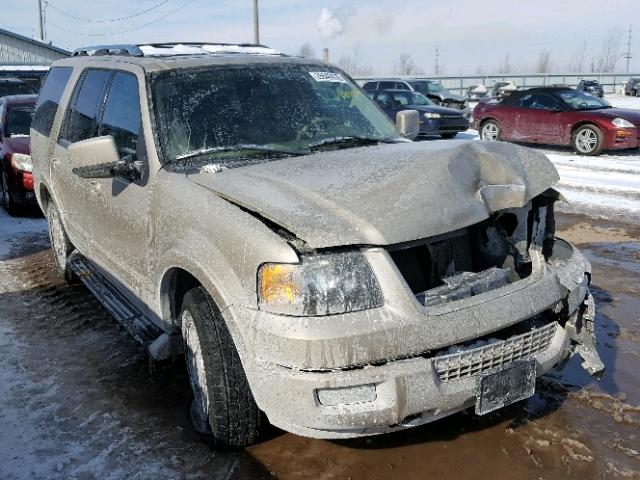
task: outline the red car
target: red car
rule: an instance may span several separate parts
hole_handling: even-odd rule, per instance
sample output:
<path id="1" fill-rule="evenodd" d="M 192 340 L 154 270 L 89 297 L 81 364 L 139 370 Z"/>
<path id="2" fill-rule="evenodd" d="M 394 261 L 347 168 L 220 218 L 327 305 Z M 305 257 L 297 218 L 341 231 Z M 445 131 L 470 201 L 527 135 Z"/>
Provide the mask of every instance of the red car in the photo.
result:
<path id="1" fill-rule="evenodd" d="M 29 132 L 36 101 L 38 95 L 13 95 L 0 98 L 0 204 L 11 215 L 17 215 L 22 207 L 35 205 L 35 200 L 31 158 Z"/>
<path id="2" fill-rule="evenodd" d="M 474 124 L 483 140 L 505 140 L 519 142 L 572 146 L 579 155 L 598 155 L 604 150 L 612 150 L 638 148 L 640 140 L 640 110 L 614 108 L 606 101 L 593 95 L 566 87 L 545 87 L 514 91 L 499 102 L 478 104 L 473 111 Z"/>

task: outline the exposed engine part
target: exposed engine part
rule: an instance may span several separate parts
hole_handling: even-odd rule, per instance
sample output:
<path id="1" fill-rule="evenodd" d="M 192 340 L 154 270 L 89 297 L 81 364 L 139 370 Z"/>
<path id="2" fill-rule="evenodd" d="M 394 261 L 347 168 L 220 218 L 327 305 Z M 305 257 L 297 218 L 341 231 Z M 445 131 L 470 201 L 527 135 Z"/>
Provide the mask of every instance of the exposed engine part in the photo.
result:
<path id="1" fill-rule="evenodd" d="M 431 306 L 471 297 L 495 289 L 503 287 L 509 283 L 510 270 L 496 267 L 477 273 L 473 272 L 461 272 L 443 279 L 445 284 L 435 288 L 416 295 L 416 297 L 424 306 Z"/>

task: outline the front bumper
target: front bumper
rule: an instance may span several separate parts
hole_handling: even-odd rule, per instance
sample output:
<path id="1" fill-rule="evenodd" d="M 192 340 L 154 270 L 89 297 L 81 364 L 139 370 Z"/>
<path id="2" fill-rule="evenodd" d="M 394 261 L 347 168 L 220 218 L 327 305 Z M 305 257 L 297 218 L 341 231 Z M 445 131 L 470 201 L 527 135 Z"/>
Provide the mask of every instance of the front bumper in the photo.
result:
<path id="1" fill-rule="evenodd" d="M 537 376 L 545 373 L 570 355 L 574 350 L 582 356 L 591 374 L 601 370 L 593 336 L 593 303 L 588 292 L 589 265 L 585 258 L 568 243 L 558 240 L 558 258 L 545 267 L 538 265 L 539 273 L 503 288 L 444 306 L 432 307 L 443 322 L 437 330 L 428 317 L 420 318 L 411 325 L 403 324 L 402 318 L 391 319 L 392 329 L 380 331 L 373 328 L 359 336 L 349 332 L 348 326 L 357 320 L 341 317 L 333 319 L 344 323 L 342 336 L 327 342 L 322 332 L 315 331 L 309 336 L 298 318 L 298 328 L 293 327 L 289 319 L 269 315 L 258 320 L 251 343 L 257 342 L 250 382 L 256 401 L 274 425 L 291 432 L 315 438 L 348 438 L 385 433 L 427 423 L 472 406 L 476 403 L 477 382 L 484 374 L 509 365 L 516 360 L 535 360 Z M 469 345 L 460 353 L 447 351 L 445 347 L 484 337 L 560 307 L 569 313 L 565 322 L 549 321 L 525 334 L 520 334 L 479 346 Z M 423 346 L 410 347 L 415 340 Z M 261 320 L 270 328 L 261 329 Z M 385 319 L 379 318 L 376 324 L 385 323 Z"/>

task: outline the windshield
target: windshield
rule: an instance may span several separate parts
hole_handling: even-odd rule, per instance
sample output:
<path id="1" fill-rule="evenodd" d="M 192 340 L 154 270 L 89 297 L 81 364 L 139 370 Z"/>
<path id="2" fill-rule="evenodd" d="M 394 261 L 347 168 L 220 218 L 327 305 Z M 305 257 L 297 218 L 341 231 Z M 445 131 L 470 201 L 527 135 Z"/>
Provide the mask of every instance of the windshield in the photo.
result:
<path id="1" fill-rule="evenodd" d="M 448 92 L 440 83 L 431 81 L 413 81 L 409 84 L 418 92 L 425 95 L 429 93 L 437 93 L 441 92 L 448 93 Z"/>
<path id="2" fill-rule="evenodd" d="M 158 134 L 166 162 L 202 155 L 220 155 L 220 162 L 228 159 L 230 150 L 245 150 L 268 158 L 280 153 L 308 153 L 311 147 L 334 140 L 354 137 L 389 141 L 400 137 L 394 125 L 361 90 L 336 69 L 314 65 L 243 65 L 239 67 L 219 67 L 161 72 L 152 79 L 152 90 Z"/>
<path id="3" fill-rule="evenodd" d="M 26 106 L 18 106 L 8 109 L 7 125 L 5 134 L 9 137 L 14 136 L 28 136 L 34 110 L 34 105 L 30 105 Z"/>
<path id="4" fill-rule="evenodd" d="M 12 95 L 25 94 L 31 94 L 36 93 L 33 87 L 30 86 L 23 82 L 14 81 L 10 82 L 0 82 L 0 97 Z"/>
<path id="5" fill-rule="evenodd" d="M 584 92 L 576 90 L 565 90 L 557 93 L 557 95 L 573 109 L 576 110 L 589 110 L 605 108 L 610 108 L 611 106 L 609 103 L 602 99 Z"/>

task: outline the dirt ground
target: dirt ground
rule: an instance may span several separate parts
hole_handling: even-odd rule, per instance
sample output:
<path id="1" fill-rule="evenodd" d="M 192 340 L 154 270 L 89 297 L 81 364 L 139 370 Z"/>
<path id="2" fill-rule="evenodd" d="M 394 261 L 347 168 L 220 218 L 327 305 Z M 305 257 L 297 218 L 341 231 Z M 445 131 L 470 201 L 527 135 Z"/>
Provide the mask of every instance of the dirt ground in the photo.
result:
<path id="1" fill-rule="evenodd" d="M 565 214 L 558 219 L 563 236 L 578 244 L 593 262 L 594 293 L 598 309 L 598 348 L 607 368 L 604 378 L 596 380 L 584 373 L 576 360 L 540 379 L 535 397 L 483 418 L 467 412 L 412 430 L 354 441 L 325 441 L 308 439 L 274 430 L 269 440 L 241 452 L 214 453 L 192 431 L 187 411 L 190 398 L 185 369 L 180 361 L 150 365 L 146 354 L 102 308 L 82 286 L 66 286 L 53 271 L 43 220 L 0 218 L 0 479 L 264 479 L 421 479 L 425 478 L 490 479 L 640 478 L 640 313 L 640 228 Z"/>

